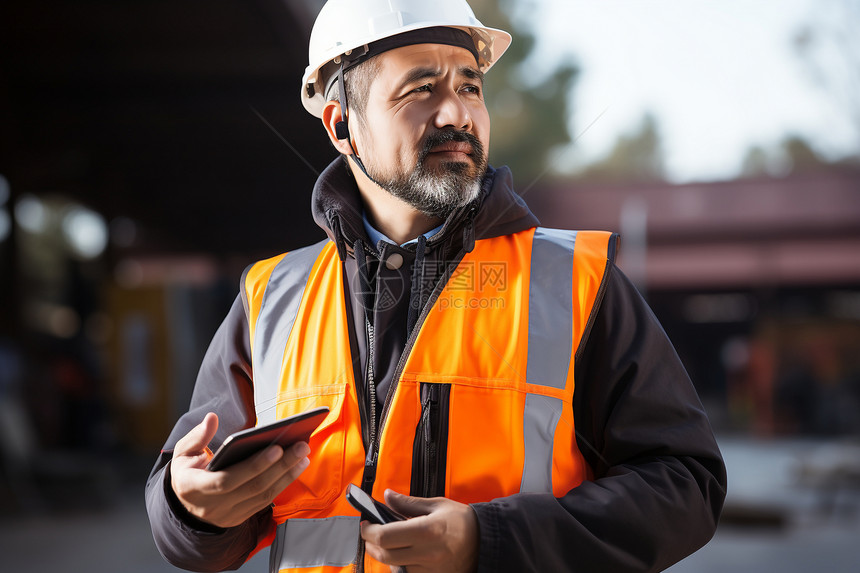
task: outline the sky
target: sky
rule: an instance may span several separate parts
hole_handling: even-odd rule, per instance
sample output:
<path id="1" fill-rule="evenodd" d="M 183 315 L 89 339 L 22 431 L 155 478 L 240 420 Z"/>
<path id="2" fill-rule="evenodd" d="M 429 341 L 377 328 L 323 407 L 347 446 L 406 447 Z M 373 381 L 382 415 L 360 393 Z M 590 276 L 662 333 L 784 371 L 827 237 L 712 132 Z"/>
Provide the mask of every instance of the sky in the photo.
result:
<path id="1" fill-rule="evenodd" d="M 521 15 L 538 28 L 537 60 L 550 62 L 573 58 L 580 63 L 582 71 L 572 97 L 574 114 L 569 120 L 572 132 L 579 140 L 563 157 L 568 170 L 605 156 L 618 136 L 634 131 L 647 111 L 656 115 L 669 179 L 678 182 L 724 179 L 738 175 L 746 150 L 752 145 L 775 148 L 789 134 L 800 134 L 809 140 L 818 152 L 832 159 L 860 152 L 860 125 L 851 119 L 845 98 L 815 82 L 810 68 L 797 54 L 792 40 L 803 24 L 824 19 L 841 0 L 524 0 Z M 824 61 L 827 67 L 846 63 L 846 58 L 837 55 Z M 860 18 L 860 0 L 845 0 L 855 8 L 852 12 Z M 849 24 L 860 34 L 860 23 L 855 19 Z M 860 96 L 854 96 L 854 105 L 860 104 Z"/>

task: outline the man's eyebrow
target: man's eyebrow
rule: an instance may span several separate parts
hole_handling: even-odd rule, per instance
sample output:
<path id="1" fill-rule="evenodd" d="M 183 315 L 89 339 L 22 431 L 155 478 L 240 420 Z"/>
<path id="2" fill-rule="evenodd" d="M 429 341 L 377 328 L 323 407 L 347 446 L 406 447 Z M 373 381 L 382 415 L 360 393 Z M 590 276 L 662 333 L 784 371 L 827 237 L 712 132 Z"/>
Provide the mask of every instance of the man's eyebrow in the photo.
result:
<path id="1" fill-rule="evenodd" d="M 405 75 L 398 87 L 398 91 L 413 83 L 415 83 L 430 78 L 435 78 L 440 76 L 442 71 L 437 68 L 427 67 L 419 67 L 411 70 Z"/>
<path id="2" fill-rule="evenodd" d="M 427 79 L 432 79 L 443 75 L 440 69 L 432 67 L 418 67 L 409 71 L 398 86 L 397 91 L 404 89 L 408 85 Z M 462 66 L 457 69 L 457 73 L 471 80 L 479 82 L 483 85 L 484 79 L 484 74 L 476 68 L 469 66 Z"/>
<path id="3" fill-rule="evenodd" d="M 484 78 L 484 74 L 479 70 L 473 67 L 469 66 L 463 66 L 458 69 L 458 73 L 466 77 L 466 78 L 480 82 L 483 86 Z"/>

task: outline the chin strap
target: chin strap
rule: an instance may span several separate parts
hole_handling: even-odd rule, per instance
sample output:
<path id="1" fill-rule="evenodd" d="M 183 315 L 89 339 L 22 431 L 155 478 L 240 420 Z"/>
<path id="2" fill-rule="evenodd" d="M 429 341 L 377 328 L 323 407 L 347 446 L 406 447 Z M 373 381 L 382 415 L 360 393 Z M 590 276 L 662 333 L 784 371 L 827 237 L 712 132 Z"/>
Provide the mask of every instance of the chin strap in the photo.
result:
<path id="1" fill-rule="evenodd" d="M 337 138 L 341 140 L 346 140 L 352 152 L 353 159 L 363 173 L 367 178 L 378 186 L 383 187 L 380 183 L 370 176 L 357 152 L 356 152 L 352 143 L 348 125 L 349 114 L 347 93 L 345 88 L 344 73 L 345 62 L 342 60 L 338 69 L 338 76 L 337 78 L 342 110 L 342 120 L 336 123 L 335 130 Z"/>

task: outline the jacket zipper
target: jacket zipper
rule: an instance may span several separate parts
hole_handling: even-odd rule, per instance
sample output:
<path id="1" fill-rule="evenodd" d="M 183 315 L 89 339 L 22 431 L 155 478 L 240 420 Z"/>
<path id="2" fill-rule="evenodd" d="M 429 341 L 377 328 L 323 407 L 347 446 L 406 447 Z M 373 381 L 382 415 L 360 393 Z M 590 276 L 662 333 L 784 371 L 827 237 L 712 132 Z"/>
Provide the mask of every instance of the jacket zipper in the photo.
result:
<path id="1" fill-rule="evenodd" d="M 422 414 L 413 445 L 413 468 L 410 487 L 410 495 L 424 497 L 434 497 L 444 495 L 447 449 L 448 408 L 450 391 L 450 385 L 434 383 L 422 383 L 421 393 L 422 397 Z"/>
<path id="2" fill-rule="evenodd" d="M 368 346 L 368 354 L 366 368 L 366 385 L 369 405 L 369 426 L 368 430 L 369 440 L 367 446 L 365 464 L 362 480 L 362 489 L 370 496 L 376 474 L 376 463 L 378 455 L 377 422 L 377 399 L 373 366 L 374 352 L 374 327 L 366 317 L 366 326 Z"/>
<path id="3" fill-rule="evenodd" d="M 415 327 L 408 337 L 402 353 L 393 373 L 392 381 L 383 405 L 378 431 L 371 424 L 371 439 L 368 446 L 362 483 L 362 489 L 369 493 L 371 492 L 376 475 L 376 465 L 378 458 L 379 441 L 376 436 L 381 435 L 391 404 L 391 398 L 395 393 L 406 362 L 417 339 L 420 328 L 442 290 L 452 275 L 452 269 L 456 268 L 465 253 L 460 252 L 457 265 L 451 265 L 445 270 L 441 279 L 435 287 L 417 320 Z M 371 403 L 372 415 L 375 419 L 375 405 Z M 368 363 L 373 359 L 369 351 Z"/>
<path id="4" fill-rule="evenodd" d="M 439 423 L 439 386 L 434 384 L 429 387 L 426 409 L 426 421 L 424 429 L 424 435 L 425 445 L 424 452 L 423 493 L 425 497 L 429 497 L 431 492 L 436 490 L 436 484 L 434 479 L 435 473 L 430 469 L 435 467 L 437 456 L 438 443 L 436 439 L 436 427 Z"/>
<path id="5" fill-rule="evenodd" d="M 430 310 L 444 287 L 452 275 L 452 270 L 458 266 L 466 252 L 461 250 L 457 259 L 457 263 L 448 266 L 431 294 L 408 337 L 401 355 L 395 368 L 390 386 L 384 401 L 380 419 L 377 430 L 376 418 L 377 400 L 373 378 L 372 364 L 373 360 L 373 325 L 367 322 L 368 349 L 367 370 L 368 377 L 367 382 L 371 414 L 369 433 L 370 437 L 366 450 L 365 464 L 362 479 L 362 489 L 371 496 L 376 476 L 379 448 L 379 442 L 377 438 L 381 433 L 386 421 L 392 398 L 395 393 L 406 362 L 417 339 L 418 333 Z M 358 572 L 364 571 L 364 559 L 365 555 L 364 542 L 360 539 L 358 550 L 359 556 L 354 570 Z M 476 209 L 472 208 L 468 211 L 469 216 L 473 217 Z"/>
<path id="6" fill-rule="evenodd" d="M 439 423 L 439 384 L 422 384 L 422 392 L 426 396 L 422 402 L 422 414 L 413 448 L 413 481 L 411 489 L 411 495 L 430 497 L 437 486 L 434 479 L 435 472 L 430 468 L 435 468 L 437 455 L 438 443 L 436 436 Z"/>

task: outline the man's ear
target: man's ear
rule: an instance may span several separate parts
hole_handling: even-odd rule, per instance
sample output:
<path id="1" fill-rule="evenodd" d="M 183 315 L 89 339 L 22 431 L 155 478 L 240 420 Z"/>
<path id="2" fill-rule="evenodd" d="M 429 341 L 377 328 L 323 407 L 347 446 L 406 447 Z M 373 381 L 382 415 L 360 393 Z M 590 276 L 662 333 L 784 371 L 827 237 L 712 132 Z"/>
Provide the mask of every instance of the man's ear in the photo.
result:
<path id="1" fill-rule="evenodd" d="M 322 117 L 322 121 L 331 142 L 338 151 L 344 155 L 351 155 L 353 152 L 348 139 L 339 137 L 346 128 L 346 122 L 343 120 L 340 103 L 332 100 L 327 102 L 323 108 Z M 341 125 L 340 129 L 338 126 L 339 122 Z"/>

